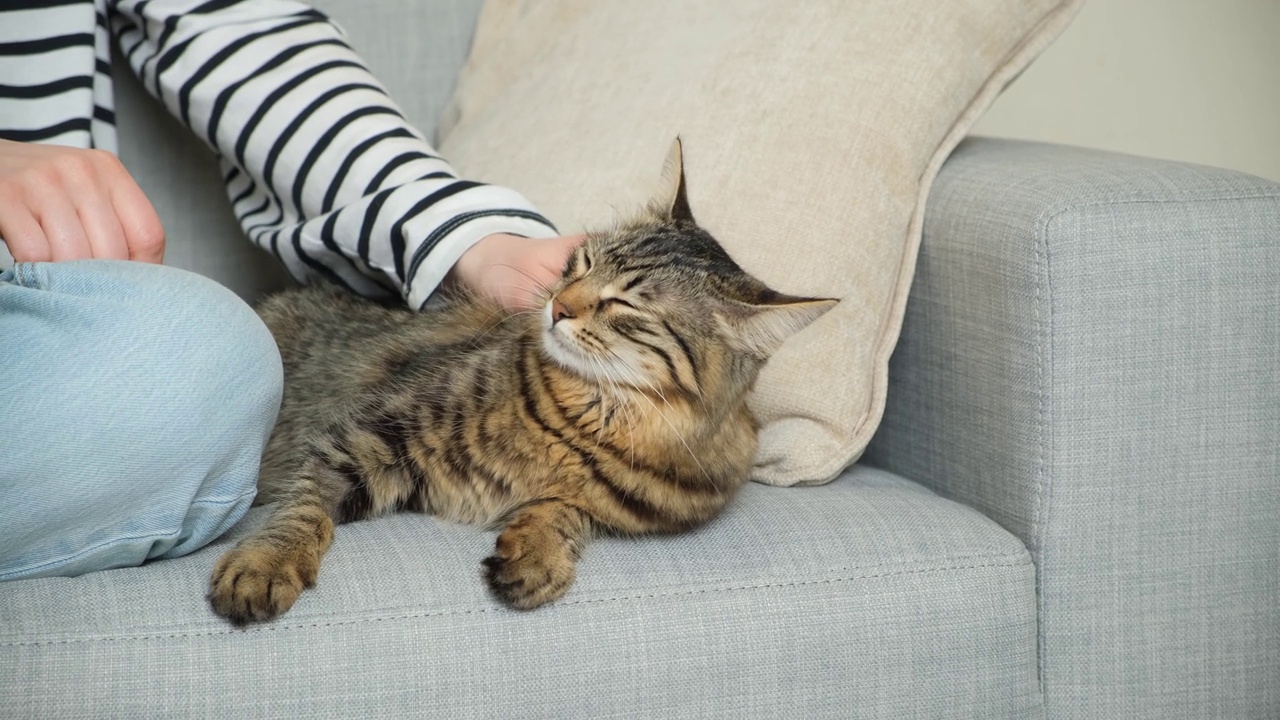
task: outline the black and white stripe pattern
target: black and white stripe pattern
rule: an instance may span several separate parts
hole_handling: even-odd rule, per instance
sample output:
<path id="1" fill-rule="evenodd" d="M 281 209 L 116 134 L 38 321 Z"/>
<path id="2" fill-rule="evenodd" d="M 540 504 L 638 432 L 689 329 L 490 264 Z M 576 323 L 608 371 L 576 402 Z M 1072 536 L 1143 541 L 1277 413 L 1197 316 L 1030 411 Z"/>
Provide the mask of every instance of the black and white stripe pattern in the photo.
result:
<path id="1" fill-rule="evenodd" d="M 62 0 L 5 0 L 0 6 L 0 137 L 25 142 L 44 142 L 85 148 L 99 146 L 114 148 L 114 128 L 110 121 L 94 123 L 95 116 L 111 117 L 111 87 L 107 52 L 109 43 L 105 14 L 91 2 Z M 95 110 L 97 103 L 106 103 L 100 112 Z"/>
<path id="2" fill-rule="evenodd" d="M 147 90 L 218 153 L 234 210 L 250 240 L 276 254 L 297 279 L 325 277 L 366 295 L 400 294 L 413 307 L 421 307 L 459 256 L 480 238 L 497 231 L 543 238 L 556 232 L 524 198 L 513 190 L 462 180 L 413 128 L 326 15 L 289 0 L 127 0 L 4 1 L 0 13 L 0 137 L 115 150 L 114 119 L 108 59 L 109 31 Z"/>

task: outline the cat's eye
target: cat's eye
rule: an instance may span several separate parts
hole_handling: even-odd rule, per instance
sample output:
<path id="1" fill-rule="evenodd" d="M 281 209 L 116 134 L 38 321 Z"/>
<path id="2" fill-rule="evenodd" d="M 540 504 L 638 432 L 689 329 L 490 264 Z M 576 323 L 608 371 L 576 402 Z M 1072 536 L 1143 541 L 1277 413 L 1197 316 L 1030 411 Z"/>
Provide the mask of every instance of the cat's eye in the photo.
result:
<path id="1" fill-rule="evenodd" d="M 619 306 L 628 308 L 633 310 L 637 309 L 635 305 L 621 298 L 615 297 L 601 298 L 597 304 L 597 311 L 602 311 L 611 306 Z"/>

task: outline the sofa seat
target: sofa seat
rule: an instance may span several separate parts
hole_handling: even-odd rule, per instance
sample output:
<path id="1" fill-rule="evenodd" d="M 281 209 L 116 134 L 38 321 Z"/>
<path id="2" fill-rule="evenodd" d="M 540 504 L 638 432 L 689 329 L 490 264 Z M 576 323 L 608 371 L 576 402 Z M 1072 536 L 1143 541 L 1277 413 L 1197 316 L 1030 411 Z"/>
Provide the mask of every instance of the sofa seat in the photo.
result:
<path id="1" fill-rule="evenodd" d="M 207 575 L 217 556 L 265 516 L 258 507 L 224 539 L 186 558 L 79 576 L 0 583 L 0 694 L 14 717 L 303 716 L 576 717 L 633 716 L 660 717 L 1033 717 L 1039 715 L 1034 570 L 1024 545 L 985 516 L 887 472 L 859 465 L 828 486 L 787 489 L 749 485 L 717 521 L 687 536 L 600 540 L 588 548 L 573 588 L 563 600 L 530 613 L 507 610 L 487 594 L 478 570 L 494 539 L 490 532 L 407 514 L 341 526 L 314 589 L 304 594 L 291 611 L 272 623 L 238 630 L 212 614 L 203 598 Z"/>

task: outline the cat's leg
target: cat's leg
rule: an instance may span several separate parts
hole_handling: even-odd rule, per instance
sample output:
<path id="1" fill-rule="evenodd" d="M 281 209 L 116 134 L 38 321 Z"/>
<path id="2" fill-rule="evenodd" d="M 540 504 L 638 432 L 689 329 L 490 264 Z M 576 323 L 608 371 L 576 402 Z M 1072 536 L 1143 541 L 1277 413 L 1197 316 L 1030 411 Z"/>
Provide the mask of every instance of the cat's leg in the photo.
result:
<path id="1" fill-rule="evenodd" d="M 495 553 L 484 561 L 486 578 L 492 590 L 501 599 L 517 609 L 531 609 L 561 597 L 573 582 L 576 564 L 592 531 L 592 524 L 584 510 L 556 499 L 544 499 L 529 504 L 517 511 L 497 539 Z"/>
<path id="2" fill-rule="evenodd" d="M 281 495 L 277 507 L 265 524 L 222 556 L 216 564 L 210 580 L 209 599 L 214 611 L 237 624 L 269 620 L 287 611 L 305 588 L 314 586 L 322 557 L 332 542 L 335 517 L 341 504 L 351 490 L 351 481 L 322 457 L 312 456 L 303 465 L 289 491 Z"/>

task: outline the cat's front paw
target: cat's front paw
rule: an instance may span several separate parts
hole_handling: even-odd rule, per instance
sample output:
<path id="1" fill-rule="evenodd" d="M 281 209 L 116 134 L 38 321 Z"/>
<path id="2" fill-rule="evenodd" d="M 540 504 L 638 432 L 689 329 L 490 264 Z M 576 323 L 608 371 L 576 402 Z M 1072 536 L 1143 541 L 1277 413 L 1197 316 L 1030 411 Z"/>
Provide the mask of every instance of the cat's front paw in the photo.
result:
<path id="1" fill-rule="evenodd" d="M 237 625 L 270 620 L 290 609 L 302 591 L 314 585 L 318 573 L 319 559 L 312 553 L 296 551 L 287 553 L 276 547 L 255 547 L 250 545 L 233 548 L 219 559 L 211 576 L 208 598 L 214 611 Z"/>
<path id="2" fill-rule="evenodd" d="M 526 610 L 532 609 L 563 596 L 572 583 L 575 575 L 575 558 L 569 548 L 538 533 L 523 532 L 516 529 L 508 529 L 499 536 L 494 554 L 483 561 L 486 579 L 493 593 L 504 602 L 517 609 Z"/>

